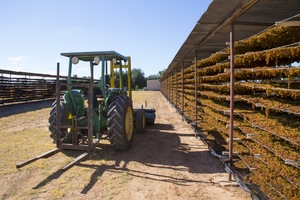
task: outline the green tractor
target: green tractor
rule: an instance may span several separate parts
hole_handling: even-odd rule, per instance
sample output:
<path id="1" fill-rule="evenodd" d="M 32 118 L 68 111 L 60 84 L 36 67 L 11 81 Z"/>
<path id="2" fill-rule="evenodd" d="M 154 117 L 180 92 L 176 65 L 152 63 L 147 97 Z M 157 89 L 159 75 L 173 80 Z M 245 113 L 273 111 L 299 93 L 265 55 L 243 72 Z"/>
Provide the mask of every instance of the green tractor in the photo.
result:
<path id="1" fill-rule="evenodd" d="M 47 158 L 63 150 L 69 149 L 74 150 L 84 150 L 85 152 L 78 156 L 73 161 L 62 168 L 62 170 L 66 170 L 82 160 L 88 157 L 95 148 L 103 136 L 107 136 L 114 150 L 121 151 L 126 151 L 131 147 L 134 133 L 142 133 L 145 127 L 145 123 L 153 124 L 155 120 L 155 109 L 133 109 L 132 103 L 131 80 L 131 62 L 130 57 L 126 57 L 114 51 L 100 51 L 98 52 L 86 52 L 62 53 L 61 55 L 69 58 L 69 65 L 67 81 L 60 79 L 60 66 L 58 62 L 57 67 L 56 90 L 56 99 L 52 106 L 49 119 L 49 128 L 51 136 L 56 144 L 56 148 L 20 163 L 15 166 L 20 168 L 42 158 Z M 74 82 L 71 75 L 73 66 L 79 62 L 86 62 L 90 64 L 90 79 Z M 94 80 L 94 67 L 100 66 L 101 75 L 99 80 Z M 66 86 L 66 90 L 61 92 L 61 86 Z M 110 68 L 108 71 L 108 64 Z"/>
<path id="2" fill-rule="evenodd" d="M 143 133 L 146 121 L 145 109 L 133 109 L 132 101 L 131 82 L 131 62 L 130 57 L 126 57 L 114 51 L 101 51 L 99 52 L 88 52 L 62 53 L 61 55 L 69 58 L 69 66 L 67 84 L 67 91 L 63 92 L 63 95 L 57 94 L 56 100 L 50 113 L 49 122 L 49 129 L 51 132 L 51 136 L 57 144 L 58 148 L 90 150 L 96 145 L 102 137 L 106 133 L 111 145 L 114 149 L 120 151 L 127 150 L 132 146 L 133 133 Z M 90 63 L 90 68 L 91 74 L 89 83 L 72 83 L 72 79 L 71 75 L 73 65 L 83 61 Z M 100 65 L 101 75 L 100 80 L 94 81 L 94 68 Z M 149 110 L 152 119 L 155 119 L 155 113 Z M 110 64 L 110 69 L 108 73 L 108 64 Z M 126 79 L 126 82 L 122 79 Z"/>

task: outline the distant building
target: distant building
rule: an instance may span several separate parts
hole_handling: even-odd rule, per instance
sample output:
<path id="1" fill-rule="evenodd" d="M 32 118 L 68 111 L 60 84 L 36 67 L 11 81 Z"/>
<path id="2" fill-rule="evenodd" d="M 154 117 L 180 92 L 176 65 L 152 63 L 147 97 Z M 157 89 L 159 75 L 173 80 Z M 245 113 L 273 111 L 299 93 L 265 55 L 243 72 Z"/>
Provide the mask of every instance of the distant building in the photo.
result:
<path id="1" fill-rule="evenodd" d="M 158 91 L 160 90 L 160 83 L 159 79 L 156 79 L 152 80 L 147 80 L 147 90 L 151 90 Z"/>

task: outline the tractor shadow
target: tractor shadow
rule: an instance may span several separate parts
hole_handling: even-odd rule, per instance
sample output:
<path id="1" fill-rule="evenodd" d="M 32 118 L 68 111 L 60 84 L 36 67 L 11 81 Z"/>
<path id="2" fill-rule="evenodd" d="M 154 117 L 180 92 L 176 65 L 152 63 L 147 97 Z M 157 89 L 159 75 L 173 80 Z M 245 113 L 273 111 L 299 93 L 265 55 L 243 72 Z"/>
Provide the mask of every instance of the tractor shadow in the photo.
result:
<path id="1" fill-rule="evenodd" d="M 77 166 L 91 168 L 95 170 L 91 176 L 90 182 L 84 187 L 81 193 L 86 194 L 97 182 L 104 172 L 109 171 L 116 173 L 129 174 L 133 177 L 140 177 L 146 179 L 174 183 L 178 185 L 187 185 L 192 182 L 204 183 L 208 183 L 210 182 L 196 181 L 185 178 L 181 178 L 149 172 L 149 170 L 136 170 L 129 166 L 130 162 L 136 162 L 142 164 L 141 168 L 152 168 L 167 169 L 183 171 L 187 171 L 190 173 L 206 174 L 211 173 L 217 173 L 224 172 L 224 168 L 217 158 L 213 157 L 209 151 L 204 146 L 198 146 L 191 152 L 188 144 L 181 143 L 180 137 L 193 137 L 195 134 L 175 133 L 174 125 L 168 124 L 156 124 L 148 127 L 143 134 L 135 134 L 132 147 L 129 151 L 123 152 L 114 152 L 109 145 L 95 151 L 94 155 L 88 159 L 95 160 L 105 159 L 114 164 L 95 165 L 93 164 L 87 164 L 82 162 Z M 215 165 L 210 165 L 212 161 Z M 215 163 L 220 163 L 216 165 Z"/>
<path id="2" fill-rule="evenodd" d="M 91 176 L 89 183 L 82 189 L 81 193 L 86 194 L 92 189 L 104 172 L 110 172 L 122 174 L 126 173 L 133 177 L 139 177 L 151 180 L 169 182 L 178 185 L 187 185 L 192 182 L 203 183 L 211 183 L 201 181 L 193 180 L 186 178 L 181 178 L 165 175 L 155 173 L 155 170 L 151 170 L 156 168 L 163 169 L 167 169 L 181 171 L 186 171 L 199 174 L 203 173 L 207 174 L 224 172 L 224 168 L 217 158 L 213 157 L 209 151 L 205 147 L 201 146 L 193 147 L 193 151 L 190 151 L 189 145 L 181 142 L 179 137 L 194 137 L 194 133 L 188 134 L 175 132 L 174 126 L 170 124 L 155 124 L 147 127 L 143 134 L 135 134 L 134 137 L 133 144 L 130 150 L 125 152 L 115 152 L 108 143 L 104 144 L 100 142 L 95 151 L 91 153 L 90 157 L 87 159 L 92 161 L 90 162 L 80 162 L 75 166 L 93 169 L 94 171 Z M 59 169 L 58 171 L 49 176 L 32 189 L 37 189 L 58 178 L 65 172 Z M 67 156 L 74 158 L 83 152 L 73 151 L 62 152 Z M 142 164 L 142 166 L 138 168 L 143 170 L 138 170 L 131 166 L 130 165 L 131 162 L 136 162 Z M 105 160 L 105 164 L 94 164 L 93 161 Z M 210 165 L 212 161 L 215 165 Z M 151 173 L 150 171 L 145 169 L 150 169 Z"/>

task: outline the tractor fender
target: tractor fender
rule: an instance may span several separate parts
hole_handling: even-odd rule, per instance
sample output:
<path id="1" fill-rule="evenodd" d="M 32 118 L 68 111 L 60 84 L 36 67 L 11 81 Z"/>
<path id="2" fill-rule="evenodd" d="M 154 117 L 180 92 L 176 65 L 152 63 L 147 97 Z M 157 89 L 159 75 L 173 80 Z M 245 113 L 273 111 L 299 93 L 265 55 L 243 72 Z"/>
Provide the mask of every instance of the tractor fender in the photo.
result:
<path id="1" fill-rule="evenodd" d="M 72 116 L 76 116 L 79 117 L 83 116 L 84 112 L 85 112 L 84 105 L 84 98 L 83 98 L 81 93 L 77 90 L 71 90 L 71 92 L 65 92 L 64 96 L 63 96 L 65 103 L 66 103 L 68 112 L 72 114 Z"/>

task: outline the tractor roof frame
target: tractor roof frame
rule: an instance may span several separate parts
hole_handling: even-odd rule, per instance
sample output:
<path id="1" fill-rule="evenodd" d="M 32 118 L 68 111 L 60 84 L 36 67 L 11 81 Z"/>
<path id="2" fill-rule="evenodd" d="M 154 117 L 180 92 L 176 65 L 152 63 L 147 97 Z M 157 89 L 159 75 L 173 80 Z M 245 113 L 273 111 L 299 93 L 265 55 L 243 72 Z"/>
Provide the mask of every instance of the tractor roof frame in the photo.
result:
<path id="1" fill-rule="evenodd" d="M 94 69 L 94 65 L 98 65 L 101 61 L 102 64 L 101 71 L 101 77 L 99 83 L 98 83 L 100 88 L 104 86 L 106 82 L 105 77 L 105 73 L 107 73 L 107 62 L 105 61 L 110 61 L 117 62 L 119 66 L 120 70 L 122 67 L 122 62 L 120 61 L 124 61 L 125 63 L 130 62 L 130 61 L 129 57 L 124 56 L 114 51 L 91 51 L 89 52 L 77 52 L 61 53 L 61 55 L 69 58 L 69 66 L 67 83 L 68 85 L 68 91 L 72 91 L 72 81 L 71 81 L 73 64 L 76 64 L 80 61 L 78 60 L 83 61 L 90 62 L 91 76 L 92 81 L 93 79 Z"/>
<path id="2" fill-rule="evenodd" d="M 79 60 L 86 61 L 93 61 L 96 56 L 99 56 L 101 59 L 103 55 L 105 61 L 115 58 L 118 60 L 122 60 L 125 62 L 127 62 L 128 58 L 127 57 L 120 54 L 114 51 L 93 51 L 91 52 L 75 52 L 65 53 L 61 53 L 62 56 L 65 56 L 70 58 L 74 57 L 78 57 Z"/>

